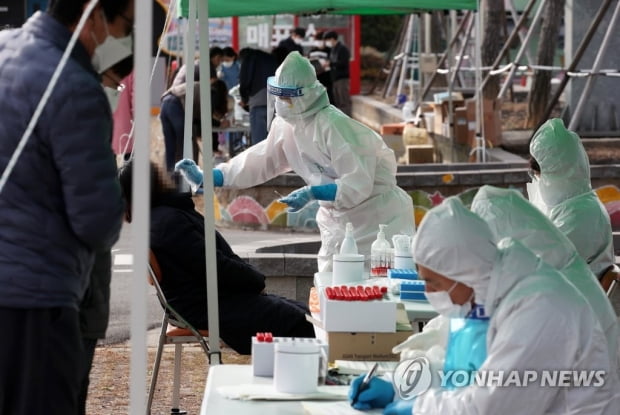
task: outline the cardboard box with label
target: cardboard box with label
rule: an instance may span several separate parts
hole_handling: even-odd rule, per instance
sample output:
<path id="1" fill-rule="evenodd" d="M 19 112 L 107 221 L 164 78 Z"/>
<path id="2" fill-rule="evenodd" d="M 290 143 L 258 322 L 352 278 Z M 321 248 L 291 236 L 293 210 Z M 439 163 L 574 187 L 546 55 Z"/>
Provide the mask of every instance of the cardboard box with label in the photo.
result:
<path id="1" fill-rule="evenodd" d="M 401 303 L 397 311 L 398 319 L 397 330 L 391 333 L 377 332 L 342 332 L 326 331 L 323 327 L 321 321 L 316 318 L 308 316 L 308 320 L 314 324 L 315 332 L 317 338 L 327 343 L 329 347 L 328 361 L 333 362 L 337 360 L 378 361 L 398 361 L 401 355 L 392 353 L 392 348 L 409 338 L 413 333 L 412 328 L 407 318 L 407 314 Z M 315 313 L 314 317 L 318 317 Z"/>

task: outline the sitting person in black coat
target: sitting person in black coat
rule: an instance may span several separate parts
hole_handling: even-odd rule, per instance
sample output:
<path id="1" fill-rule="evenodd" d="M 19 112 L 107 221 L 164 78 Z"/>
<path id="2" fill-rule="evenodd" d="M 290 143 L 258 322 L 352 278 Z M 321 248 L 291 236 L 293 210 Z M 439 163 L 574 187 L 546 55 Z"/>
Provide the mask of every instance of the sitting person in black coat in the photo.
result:
<path id="1" fill-rule="evenodd" d="M 158 167 L 151 163 L 150 175 L 151 195 L 150 230 L 150 247 L 159 263 L 162 276 L 161 287 L 169 303 L 191 324 L 198 329 L 208 329 L 204 225 L 203 216 L 195 210 L 190 193 L 180 193 L 173 189 Z M 220 233 L 216 231 L 216 247 L 219 301 L 220 336 L 223 341 L 240 354 L 251 354 L 251 337 L 258 332 L 271 332 L 273 336 L 294 337 L 314 337 L 313 325 L 306 321 L 305 316 L 309 311 L 305 304 L 282 297 L 265 293 L 265 276 L 258 270 L 237 256 Z M 132 183 L 132 161 L 121 167 L 119 177 L 127 207 L 126 220 L 131 223 L 131 216 L 140 213 L 131 211 Z"/>

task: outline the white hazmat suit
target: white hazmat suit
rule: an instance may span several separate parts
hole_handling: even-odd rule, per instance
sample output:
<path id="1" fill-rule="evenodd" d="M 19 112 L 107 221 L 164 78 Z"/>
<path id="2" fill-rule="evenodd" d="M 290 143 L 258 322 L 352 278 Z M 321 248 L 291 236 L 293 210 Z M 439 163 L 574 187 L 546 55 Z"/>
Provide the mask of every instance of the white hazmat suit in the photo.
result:
<path id="1" fill-rule="evenodd" d="M 388 239 L 399 232 L 412 235 L 414 231 L 413 206 L 411 197 L 396 185 L 396 163 L 393 151 L 388 148 L 380 136 L 369 128 L 350 118 L 329 103 L 325 88 L 317 81 L 314 67 L 297 52 L 291 52 L 276 72 L 275 81 L 284 87 L 302 88 L 302 95 L 286 101 L 280 99 L 276 100 L 276 116 L 272 123 L 267 138 L 225 163 L 217 166 L 223 173 L 224 185 L 236 188 L 252 187 L 292 170 L 310 186 L 337 184 L 337 192 L 333 201 L 321 200 L 316 220 L 320 230 L 322 244 L 318 255 L 319 271 L 331 270 L 332 255 L 338 252 L 338 247 L 344 238 L 346 222 L 352 222 L 359 253 L 369 257 L 370 246 L 376 237 L 380 224 L 387 225 L 385 232 Z"/>
<path id="2" fill-rule="evenodd" d="M 539 188 L 532 194 L 528 194 L 530 200 L 545 213 L 551 220 L 573 243 L 581 257 L 588 263 L 593 273 L 600 279 L 606 270 L 614 264 L 613 236 L 609 216 L 605 208 L 591 188 L 590 177 L 590 168 L 587 154 L 578 135 L 566 129 L 561 119 L 550 119 L 538 129 L 530 143 L 530 153 L 540 167 L 540 178 L 533 180 L 532 185 Z M 537 203 L 536 192 L 540 199 Z"/>
<path id="3" fill-rule="evenodd" d="M 560 271 L 577 289 L 586 299 L 597 317 L 606 337 L 612 368 L 617 369 L 618 365 L 618 319 L 609 300 L 598 281 L 588 266 L 576 251 L 574 246 L 562 232 L 541 212 L 529 203 L 525 199 L 518 191 L 511 189 L 505 189 L 489 186 L 483 186 L 479 190 L 473 200 L 471 210 L 485 220 L 489 226 L 496 241 L 509 237 L 518 240 L 544 261 Z"/>
<path id="4" fill-rule="evenodd" d="M 501 373 L 504 382 L 511 372 L 518 371 L 522 380 L 525 370 L 537 371 L 538 379 L 519 386 L 509 385 L 488 387 L 473 385 L 452 391 L 431 389 L 416 398 L 413 411 L 415 415 L 511 414 L 578 414 L 617 415 L 620 411 L 619 385 L 616 373 L 611 370 L 605 337 L 595 315 L 583 296 L 556 270 L 536 257 L 532 252 L 514 239 L 506 238 L 497 246 L 488 225 L 479 217 L 465 208 L 458 198 L 452 197 L 427 213 L 418 230 L 413 247 L 413 254 L 415 262 L 449 278 L 473 288 L 476 303 L 483 303 L 491 319 L 487 337 L 487 357 L 479 371 Z M 542 369 L 578 371 L 605 370 L 605 382 L 600 386 L 541 386 Z"/>

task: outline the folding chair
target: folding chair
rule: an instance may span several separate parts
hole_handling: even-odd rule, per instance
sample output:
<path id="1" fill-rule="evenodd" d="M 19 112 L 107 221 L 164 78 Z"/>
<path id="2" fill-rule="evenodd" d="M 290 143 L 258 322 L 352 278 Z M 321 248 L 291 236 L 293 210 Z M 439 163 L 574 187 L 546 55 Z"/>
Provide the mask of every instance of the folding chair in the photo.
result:
<path id="1" fill-rule="evenodd" d="M 617 286 L 620 282 L 620 268 L 615 264 L 608 268 L 608 269 L 603 275 L 600 280 L 601 286 L 602 284 L 603 289 L 606 293 L 608 298 L 611 298 Z"/>
<path id="2" fill-rule="evenodd" d="M 164 311 L 156 356 L 153 369 L 148 397 L 147 410 L 147 415 L 151 414 L 151 408 L 161 360 L 164 345 L 169 344 L 175 344 L 173 392 L 171 414 L 186 414 L 186 412 L 179 409 L 180 391 L 181 363 L 181 356 L 183 344 L 198 343 L 209 358 L 208 330 L 197 330 L 182 317 L 167 301 L 161 288 L 160 283 L 162 279 L 161 270 L 155 256 L 152 251 L 149 251 L 149 283 L 155 287 L 158 299 Z"/>

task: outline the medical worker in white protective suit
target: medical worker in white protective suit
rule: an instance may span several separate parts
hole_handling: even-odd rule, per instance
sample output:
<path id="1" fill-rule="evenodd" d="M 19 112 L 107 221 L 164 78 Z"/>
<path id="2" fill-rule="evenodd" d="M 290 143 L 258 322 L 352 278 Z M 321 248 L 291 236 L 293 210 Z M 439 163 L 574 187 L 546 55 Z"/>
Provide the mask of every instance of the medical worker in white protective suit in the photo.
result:
<path id="1" fill-rule="evenodd" d="M 352 119 L 330 104 L 324 86 L 317 80 L 315 70 L 311 63 L 297 52 L 291 52 L 268 82 L 268 91 L 275 100 L 275 116 L 266 139 L 215 168 L 213 174 L 215 186 L 247 188 L 261 184 L 279 175 L 294 170 L 308 185 L 291 193 L 280 201 L 289 205 L 289 211 L 296 212 L 312 200 L 319 200 L 319 208 L 316 218 L 320 231 L 322 243 L 318 256 L 319 271 L 331 271 L 332 254 L 338 253 L 339 245 L 344 238 L 346 222 L 352 222 L 359 253 L 369 257 L 371 245 L 377 235 L 379 224 L 386 224 L 385 234 L 388 239 L 399 233 L 414 235 L 413 205 L 411 197 L 396 185 L 396 161 L 393 151 L 387 147 L 381 137 L 369 128 Z M 194 176 L 196 168 L 191 160 L 183 160 L 176 165 L 186 178 Z M 200 173 L 197 180 L 203 180 Z"/>
<path id="2" fill-rule="evenodd" d="M 544 261 L 560 271 L 584 296 L 596 315 L 606 337 L 612 368 L 618 369 L 618 318 L 609 300 L 598 281 L 584 260 L 579 256 L 570 240 L 543 214 L 525 199 L 521 193 L 513 189 L 506 189 L 483 185 L 479 190 L 473 200 L 471 210 L 487 222 L 497 242 L 506 237 L 517 239 Z"/>
<path id="3" fill-rule="evenodd" d="M 487 378 L 484 387 L 475 383 L 455 390 L 431 389 L 417 396 L 389 403 L 383 414 L 447 415 L 478 414 L 492 415 L 583 414 L 611 415 L 620 413 L 620 384 L 610 362 L 605 337 L 596 317 L 582 294 L 557 271 L 516 240 L 506 237 L 497 246 L 489 226 L 478 216 L 467 209 L 458 198 L 452 196 L 426 214 L 417 232 L 412 249 L 420 277 L 426 281 L 426 293 L 432 306 L 441 314 L 448 317 L 466 315 L 474 305 L 483 304 L 490 319 L 487 337 L 487 357 L 478 371 L 496 374 Z M 553 371 L 571 371 L 599 371 L 596 386 L 582 386 L 562 384 L 541 386 L 542 370 Z M 384 379 L 373 378 L 369 388 L 359 394 L 357 408 L 384 406 L 393 399 L 394 391 Z M 526 383 L 524 371 L 533 371 L 537 378 L 531 372 Z M 511 372 L 513 384 L 505 384 Z M 514 385 L 515 376 L 519 376 L 520 384 Z M 407 379 L 393 379 L 397 385 Z"/>
<path id="4" fill-rule="evenodd" d="M 590 168 L 587 154 L 578 135 L 566 129 L 561 119 L 551 119 L 543 124 L 536 132 L 530 143 L 530 154 L 532 158 L 532 183 L 527 186 L 529 200 L 548 216 L 551 220 L 573 243 L 581 257 L 589 264 L 591 270 L 599 279 L 614 263 L 614 254 L 612 230 L 608 213 L 592 189 L 590 179 Z"/>

